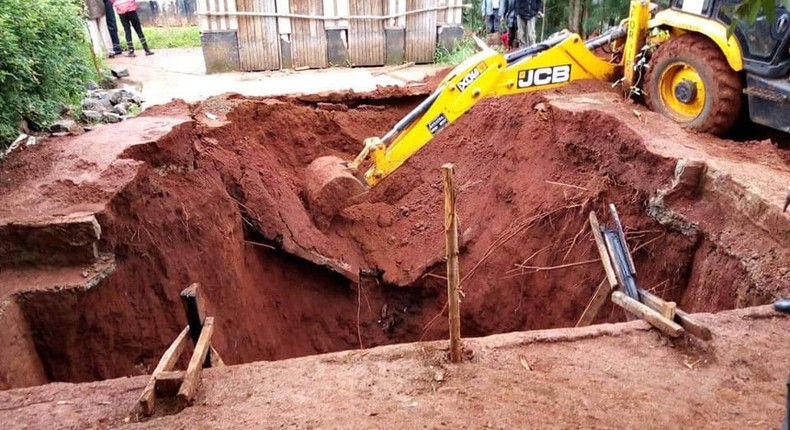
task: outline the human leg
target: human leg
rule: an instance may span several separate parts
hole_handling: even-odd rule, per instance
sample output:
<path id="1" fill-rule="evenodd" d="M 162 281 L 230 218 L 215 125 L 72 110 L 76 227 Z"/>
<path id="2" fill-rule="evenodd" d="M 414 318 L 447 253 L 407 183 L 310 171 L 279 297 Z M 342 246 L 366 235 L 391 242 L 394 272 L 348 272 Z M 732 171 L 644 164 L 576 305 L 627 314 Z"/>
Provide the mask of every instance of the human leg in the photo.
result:
<path id="1" fill-rule="evenodd" d="M 117 23 L 115 13 L 112 4 L 110 0 L 105 0 L 106 19 L 106 23 L 112 44 L 112 49 L 113 55 L 119 55 L 122 51 L 122 50 L 118 34 Z"/>
<path id="2" fill-rule="evenodd" d="M 149 48 L 146 40 L 144 35 L 140 20 L 139 21 L 139 16 L 136 11 L 130 13 L 130 21 L 137 35 L 146 54 L 147 55 L 153 55 L 153 52 Z"/>
<path id="3" fill-rule="evenodd" d="M 527 38 L 528 46 L 531 46 L 537 43 L 536 36 L 536 17 L 533 17 L 527 20 Z"/>
<path id="4" fill-rule="evenodd" d="M 518 16 L 517 20 L 517 24 L 518 30 L 517 28 L 518 35 L 517 39 L 520 47 L 524 47 L 528 46 L 526 38 L 526 23 L 524 19 L 520 16 Z"/>
<path id="5" fill-rule="evenodd" d="M 129 17 L 129 13 L 125 14 L 119 14 L 119 17 L 124 30 L 126 41 L 129 53 L 126 55 L 131 57 L 135 56 L 132 35 L 131 23 Z"/>

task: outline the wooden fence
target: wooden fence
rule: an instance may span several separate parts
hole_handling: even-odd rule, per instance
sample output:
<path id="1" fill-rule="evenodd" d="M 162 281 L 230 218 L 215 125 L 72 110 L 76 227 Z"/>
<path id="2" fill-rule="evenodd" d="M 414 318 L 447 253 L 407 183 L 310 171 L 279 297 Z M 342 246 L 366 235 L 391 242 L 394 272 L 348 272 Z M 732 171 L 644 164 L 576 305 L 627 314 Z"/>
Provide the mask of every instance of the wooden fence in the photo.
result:
<path id="1" fill-rule="evenodd" d="M 240 70 L 244 71 L 271 70 L 290 68 L 322 68 L 336 65 L 359 66 L 373 66 L 406 62 L 429 63 L 433 61 L 437 44 L 450 44 L 464 33 L 461 25 L 463 0 L 197 0 L 198 16 L 208 71 Z M 210 66 L 219 62 L 225 66 Z"/>

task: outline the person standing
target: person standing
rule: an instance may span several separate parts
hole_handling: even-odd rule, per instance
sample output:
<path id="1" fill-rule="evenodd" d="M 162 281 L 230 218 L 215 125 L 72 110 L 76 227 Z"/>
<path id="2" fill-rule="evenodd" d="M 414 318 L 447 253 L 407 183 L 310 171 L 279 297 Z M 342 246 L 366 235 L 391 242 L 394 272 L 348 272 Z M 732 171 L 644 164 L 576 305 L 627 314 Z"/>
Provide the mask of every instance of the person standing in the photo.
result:
<path id="1" fill-rule="evenodd" d="M 104 55 L 109 47 L 110 42 L 107 38 L 107 27 L 105 18 L 106 10 L 103 0 L 85 0 L 88 28 L 91 39 L 91 43 L 95 54 L 99 56 Z"/>
<path id="2" fill-rule="evenodd" d="M 117 29 L 117 23 L 113 7 L 111 0 L 103 0 L 105 10 L 106 26 L 109 33 L 112 45 L 112 49 L 108 55 L 110 59 L 122 53 L 122 47 L 121 47 Z"/>
<path id="3" fill-rule="evenodd" d="M 538 17 L 543 18 L 543 0 L 517 0 L 518 30 L 518 36 L 519 42 L 525 46 L 531 46 L 537 43 L 536 36 L 536 21 Z"/>
<path id="4" fill-rule="evenodd" d="M 118 14 L 124 29 L 125 36 L 128 47 L 127 57 L 135 57 L 134 47 L 132 37 L 132 27 L 133 27 L 147 56 L 155 53 L 150 50 L 144 35 L 137 11 L 138 7 L 137 0 L 111 0 Z"/>
<path id="5" fill-rule="evenodd" d="M 501 0 L 500 12 L 501 26 L 501 30 L 503 33 L 507 33 L 507 42 L 506 44 L 508 48 L 514 48 L 518 46 L 517 35 L 517 12 L 516 8 L 517 4 L 517 0 Z"/>
<path id="6" fill-rule="evenodd" d="M 481 5 L 482 13 L 488 33 L 495 33 L 499 31 L 498 20 L 499 14 L 500 0 L 482 0 Z"/>

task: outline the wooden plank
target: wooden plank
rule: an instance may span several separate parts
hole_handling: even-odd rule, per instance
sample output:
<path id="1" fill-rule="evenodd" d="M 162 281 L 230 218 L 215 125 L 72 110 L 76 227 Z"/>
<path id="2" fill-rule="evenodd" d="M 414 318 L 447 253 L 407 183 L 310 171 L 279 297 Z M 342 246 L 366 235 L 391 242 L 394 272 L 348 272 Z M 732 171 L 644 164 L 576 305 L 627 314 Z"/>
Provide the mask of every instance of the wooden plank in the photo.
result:
<path id="1" fill-rule="evenodd" d="M 437 12 L 434 10 L 407 15 L 406 20 L 406 32 L 405 53 L 406 61 L 412 61 L 416 63 L 433 63 L 436 46 L 437 34 Z M 407 0 L 407 12 L 422 9 L 435 7 L 437 0 Z"/>
<path id="2" fill-rule="evenodd" d="M 444 220 L 446 239 L 447 273 L 450 343 L 450 362 L 457 363 L 461 361 L 460 329 L 460 299 L 459 294 L 460 284 L 458 232 L 456 209 L 456 190 L 453 183 L 454 165 L 446 164 L 441 167 L 443 177 L 445 201 Z"/>
<path id="3" fill-rule="evenodd" d="M 352 64 L 356 66 L 375 66 L 384 65 L 386 45 L 383 20 L 377 19 L 375 20 L 351 20 L 349 24 L 348 42 L 349 56 Z M 351 15 L 367 15 L 372 16 L 384 14 L 384 0 L 350 0 L 349 6 Z"/>
<path id="4" fill-rule="evenodd" d="M 291 42 L 293 67 L 328 68 L 326 31 L 322 20 L 297 18 L 292 18 L 292 32 Z M 318 16 L 323 16 L 323 0 L 291 0 L 292 13 L 305 15 Z"/>
<path id="5" fill-rule="evenodd" d="M 582 327 L 590 325 L 594 321 L 600 310 L 612 291 L 611 287 L 607 283 L 605 278 L 599 284 L 593 296 L 588 303 L 588 304 L 577 323 L 575 327 Z"/>
<path id="6" fill-rule="evenodd" d="M 242 71 L 275 70 L 280 69 L 280 44 L 276 17 L 242 16 L 238 18 L 238 35 L 240 63 Z M 239 12 L 259 12 L 272 13 L 276 12 L 275 0 L 237 0 L 237 8 Z"/>
<path id="7" fill-rule="evenodd" d="M 629 273 L 633 276 L 636 276 L 637 272 L 631 254 L 630 249 L 627 243 L 621 221 L 619 217 L 618 213 L 614 204 L 610 203 L 609 208 L 612 216 L 619 236 L 622 242 L 623 248 L 626 254 Z"/>
<path id="8" fill-rule="evenodd" d="M 221 358 L 219 354 L 214 348 L 213 346 L 210 347 L 211 367 L 219 367 L 226 366 L 224 362 Z"/>
<path id="9" fill-rule="evenodd" d="M 185 407 L 192 403 L 201 377 L 203 365 L 205 363 L 210 347 L 210 342 L 214 327 L 214 321 L 213 317 L 206 317 L 202 331 L 194 352 L 191 358 L 182 383 L 177 396 L 178 403 L 181 408 Z"/>
<path id="10" fill-rule="evenodd" d="M 633 299 L 620 291 L 616 291 L 612 293 L 612 302 L 620 306 L 628 312 L 644 320 L 668 336 L 675 338 L 681 336 L 684 332 L 684 328 L 674 322 L 663 317 L 660 313 L 649 307 Z"/>
<path id="11" fill-rule="evenodd" d="M 185 373 L 184 371 L 166 371 L 158 374 L 159 375 L 154 375 L 156 381 L 155 384 L 155 389 L 158 396 L 163 397 L 172 397 L 177 394 L 182 383 Z"/>
<path id="12" fill-rule="evenodd" d="M 701 324 L 689 314 L 676 307 L 674 321 L 678 322 L 684 329 L 693 335 L 707 341 L 712 340 L 712 334 L 708 327 Z M 644 304 L 657 311 L 663 308 L 665 301 L 657 296 L 643 289 L 638 289 L 639 293 L 640 299 Z"/>
<path id="13" fill-rule="evenodd" d="M 287 17 L 280 17 L 276 19 L 280 36 L 281 35 L 290 35 L 292 32 L 291 23 L 291 19 Z M 290 0 L 276 0 L 276 9 L 278 13 L 290 13 Z"/>
<path id="14" fill-rule="evenodd" d="M 174 367 L 187 344 L 189 337 L 189 327 L 185 327 L 165 352 L 161 358 L 153 373 L 151 378 L 142 393 L 138 401 L 144 415 L 149 416 L 153 413 L 155 401 L 155 393 L 156 375 L 170 370 Z"/>
<path id="15" fill-rule="evenodd" d="M 591 211 L 589 215 L 589 221 L 598 251 L 611 289 L 612 291 L 618 287 L 618 280 L 616 275 L 600 229 L 600 225 L 594 211 Z"/>
<path id="16" fill-rule="evenodd" d="M 664 317 L 670 320 L 674 320 L 675 314 L 676 316 L 676 311 L 677 307 L 675 302 L 664 302 L 664 306 L 662 308 L 660 312 Z"/>

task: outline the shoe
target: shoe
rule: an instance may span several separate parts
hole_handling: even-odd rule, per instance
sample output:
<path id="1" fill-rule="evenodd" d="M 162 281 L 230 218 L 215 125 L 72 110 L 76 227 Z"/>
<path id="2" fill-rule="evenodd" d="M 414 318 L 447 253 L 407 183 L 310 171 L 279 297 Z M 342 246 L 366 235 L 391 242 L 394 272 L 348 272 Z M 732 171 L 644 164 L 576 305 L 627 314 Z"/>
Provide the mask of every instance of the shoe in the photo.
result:
<path id="1" fill-rule="evenodd" d="M 129 50 L 129 52 L 125 55 L 128 57 L 136 57 L 136 55 L 134 51 L 135 50 Z"/>
<path id="2" fill-rule="evenodd" d="M 146 56 L 149 56 L 154 55 L 154 52 L 150 50 L 146 50 L 145 53 Z"/>

